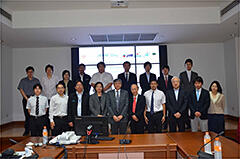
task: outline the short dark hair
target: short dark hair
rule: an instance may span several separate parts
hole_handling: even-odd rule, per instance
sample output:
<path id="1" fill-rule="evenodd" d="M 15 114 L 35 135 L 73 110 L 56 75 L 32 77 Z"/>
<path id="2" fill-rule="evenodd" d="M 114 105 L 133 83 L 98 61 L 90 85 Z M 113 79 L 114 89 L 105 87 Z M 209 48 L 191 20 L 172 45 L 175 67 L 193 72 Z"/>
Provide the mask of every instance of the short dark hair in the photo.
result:
<path id="1" fill-rule="evenodd" d="M 157 80 L 151 80 L 150 83 L 151 85 L 152 82 L 156 82 L 158 84 Z"/>
<path id="2" fill-rule="evenodd" d="M 97 64 L 97 67 L 98 69 L 100 65 L 103 65 L 105 69 L 106 66 L 104 62 L 100 62 Z"/>
<path id="3" fill-rule="evenodd" d="M 27 73 L 30 69 L 31 70 L 34 72 L 35 71 L 33 67 L 34 66 L 28 66 L 25 70 Z"/>
<path id="4" fill-rule="evenodd" d="M 70 71 L 68 70 L 64 70 L 62 73 L 62 77 L 64 80 L 64 76 L 67 72 L 69 75 L 70 78 Z"/>
<path id="5" fill-rule="evenodd" d="M 45 66 L 45 73 L 49 67 L 53 72 L 54 70 L 54 69 L 53 65 L 49 64 Z"/>
<path id="6" fill-rule="evenodd" d="M 102 93 L 104 93 L 104 87 L 102 82 L 98 82 L 94 85 L 94 89 L 96 93 L 96 87 L 99 83 L 101 85 L 102 89 Z"/>
<path id="7" fill-rule="evenodd" d="M 169 65 L 163 65 L 162 68 L 162 70 L 166 68 L 166 69 L 170 70 L 170 69 Z"/>
<path id="8" fill-rule="evenodd" d="M 149 67 L 152 68 L 152 64 L 148 61 L 144 63 L 144 69 L 147 65 L 151 66 Z"/>
<path id="9" fill-rule="evenodd" d="M 75 88 L 78 82 L 79 84 L 79 82 L 84 86 L 83 82 L 81 80 L 77 80 L 74 84 L 74 86 Z"/>
<path id="10" fill-rule="evenodd" d="M 81 65 L 80 63 L 78 68 L 82 66 L 85 68 L 86 67 L 85 64 L 81 63 Z"/>
<path id="11" fill-rule="evenodd" d="M 119 77 L 118 79 L 114 79 L 113 83 L 118 82 L 118 81 L 122 83 L 122 81 Z"/>
<path id="12" fill-rule="evenodd" d="M 193 60 L 189 58 L 185 60 L 185 64 L 190 63 L 191 63 L 192 66 L 193 64 Z"/>
<path id="13" fill-rule="evenodd" d="M 64 88 L 66 88 L 65 84 L 61 82 L 58 82 L 56 86 L 56 89 L 59 85 L 63 85 Z"/>
<path id="14" fill-rule="evenodd" d="M 199 76 L 197 76 L 194 80 L 194 84 L 197 82 L 199 82 L 203 84 L 203 78 Z"/>
<path id="15" fill-rule="evenodd" d="M 42 90 L 42 88 L 41 84 L 37 83 L 39 84 L 35 84 L 33 87 L 33 90 L 37 88 L 38 87 L 40 87 L 38 88 Z"/>
<path id="16" fill-rule="evenodd" d="M 129 64 L 130 67 L 131 65 L 132 64 L 128 61 L 126 61 L 123 63 L 123 67 L 125 64 Z"/>
<path id="17" fill-rule="evenodd" d="M 218 89 L 217 88 L 217 92 L 221 93 L 222 95 L 222 88 L 219 82 L 218 81 L 214 81 L 210 84 L 209 91 L 212 91 L 211 88 L 213 84 L 216 84 Z"/>

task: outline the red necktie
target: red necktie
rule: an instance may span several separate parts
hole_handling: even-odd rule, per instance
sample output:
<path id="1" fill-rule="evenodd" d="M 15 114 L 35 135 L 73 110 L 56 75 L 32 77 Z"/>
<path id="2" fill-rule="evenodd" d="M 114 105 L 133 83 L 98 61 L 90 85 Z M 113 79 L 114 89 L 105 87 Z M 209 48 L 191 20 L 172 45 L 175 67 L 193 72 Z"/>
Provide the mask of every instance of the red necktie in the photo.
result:
<path id="1" fill-rule="evenodd" d="M 136 107 L 136 97 L 134 97 L 133 103 L 132 112 L 135 113 Z"/>
<path id="2" fill-rule="evenodd" d="M 167 81 L 167 76 L 165 76 L 165 83 L 167 89 L 168 79 Z"/>

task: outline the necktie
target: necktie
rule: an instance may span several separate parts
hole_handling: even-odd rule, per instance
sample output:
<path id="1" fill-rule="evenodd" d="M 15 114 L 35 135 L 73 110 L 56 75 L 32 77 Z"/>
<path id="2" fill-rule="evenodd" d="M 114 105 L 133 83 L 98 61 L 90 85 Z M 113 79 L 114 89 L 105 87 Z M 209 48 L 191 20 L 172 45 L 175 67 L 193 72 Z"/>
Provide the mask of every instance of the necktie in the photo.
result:
<path id="1" fill-rule="evenodd" d="M 166 75 L 165 77 L 165 85 L 167 89 L 168 80 Z"/>
<path id="2" fill-rule="evenodd" d="M 134 97 L 133 103 L 132 112 L 135 113 L 136 109 L 136 97 Z"/>
<path id="3" fill-rule="evenodd" d="M 117 112 L 119 112 L 119 91 L 117 89 L 117 95 L 116 99 L 117 107 Z"/>
<path id="4" fill-rule="evenodd" d="M 128 81 L 128 73 L 126 73 L 126 81 Z"/>
<path id="5" fill-rule="evenodd" d="M 154 91 L 152 92 L 151 103 L 151 110 L 150 111 L 151 115 L 154 114 Z"/>
<path id="6" fill-rule="evenodd" d="M 198 89 L 196 92 L 197 97 L 197 101 L 199 101 L 200 93 Z"/>
<path id="7" fill-rule="evenodd" d="M 36 116 L 40 115 L 39 114 L 39 97 L 36 97 Z"/>

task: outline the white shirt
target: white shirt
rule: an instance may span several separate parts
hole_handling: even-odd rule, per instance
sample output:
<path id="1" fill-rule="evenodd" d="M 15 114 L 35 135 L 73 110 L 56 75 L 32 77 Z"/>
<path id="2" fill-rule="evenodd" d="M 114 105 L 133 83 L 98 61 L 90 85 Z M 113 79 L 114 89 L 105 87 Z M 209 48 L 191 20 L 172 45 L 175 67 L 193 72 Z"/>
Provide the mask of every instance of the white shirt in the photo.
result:
<path id="1" fill-rule="evenodd" d="M 187 71 L 189 70 L 185 71 L 187 72 L 187 74 L 189 82 L 191 81 L 191 71 Z"/>
<path id="2" fill-rule="evenodd" d="M 166 103 L 166 99 L 165 94 L 161 91 L 157 89 L 154 92 L 154 112 L 158 112 L 163 110 L 163 106 L 162 105 Z M 147 108 L 147 112 L 150 112 L 151 110 L 151 102 L 153 89 L 152 91 L 151 89 L 147 91 L 144 94 L 144 95 L 146 99 Z"/>
<path id="3" fill-rule="evenodd" d="M 41 83 L 43 88 L 43 92 L 45 96 L 49 99 L 51 99 L 52 96 L 56 94 L 56 86 L 59 81 L 58 77 L 53 75 L 52 76 L 50 79 L 46 76 L 43 77 Z"/>
<path id="4" fill-rule="evenodd" d="M 115 88 L 115 96 L 117 99 L 117 90 Z M 120 93 L 121 89 L 118 90 L 119 97 L 120 99 Z"/>
<path id="5" fill-rule="evenodd" d="M 174 89 L 174 90 L 176 101 L 178 101 L 179 87 L 178 89 Z"/>
<path id="6" fill-rule="evenodd" d="M 113 83 L 113 77 L 110 73 L 106 72 L 100 73 L 98 72 L 94 74 L 93 75 L 89 83 L 90 84 L 92 83 L 96 84 L 98 82 L 102 82 L 104 87 L 106 87 L 109 83 Z M 110 92 L 108 91 L 112 90 L 111 86 L 109 89 L 104 92 Z"/>
<path id="7" fill-rule="evenodd" d="M 26 108 L 31 110 L 30 113 L 31 116 L 42 116 L 46 114 L 46 108 L 50 107 L 48 105 L 48 101 L 47 97 L 40 95 L 38 96 L 39 98 L 39 113 L 40 114 L 36 115 L 36 102 L 37 98 L 36 98 L 37 96 L 35 95 L 36 96 L 32 96 L 28 99 Z"/>
<path id="8" fill-rule="evenodd" d="M 125 74 L 125 78 L 128 82 L 129 78 L 130 73 L 128 72 L 123 73 Z"/>
<path id="9" fill-rule="evenodd" d="M 78 99 L 77 113 L 78 116 L 81 116 L 82 114 L 82 96 L 83 92 L 80 93 L 76 92 Z"/>
<path id="10" fill-rule="evenodd" d="M 164 81 L 167 80 L 168 80 L 168 75 L 164 75 Z"/>
<path id="11" fill-rule="evenodd" d="M 55 95 L 51 98 L 50 103 L 49 116 L 50 122 L 53 122 L 53 117 L 56 116 L 66 116 L 67 114 L 67 110 L 68 96 L 66 95 L 61 96 L 58 94 Z"/>
<path id="12" fill-rule="evenodd" d="M 81 81 L 83 81 L 84 73 L 83 75 L 79 74 Z"/>
<path id="13" fill-rule="evenodd" d="M 202 88 L 200 88 L 199 91 L 199 98 L 200 100 L 200 96 L 201 94 Z M 197 97 L 197 92 L 198 90 L 196 88 L 196 95 Z"/>

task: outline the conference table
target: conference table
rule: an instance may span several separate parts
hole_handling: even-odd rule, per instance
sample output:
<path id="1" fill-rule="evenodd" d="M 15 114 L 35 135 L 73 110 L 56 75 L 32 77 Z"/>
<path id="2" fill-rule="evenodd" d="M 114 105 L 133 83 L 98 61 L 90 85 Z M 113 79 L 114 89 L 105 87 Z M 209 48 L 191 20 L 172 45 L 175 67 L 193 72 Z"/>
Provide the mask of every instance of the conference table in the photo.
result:
<path id="1" fill-rule="evenodd" d="M 190 158 L 195 159 L 198 151 L 203 144 L 203 139 L 204 133 L 200 132 L 182 132 L 184 133 L 179 132 L 175 133 L 148 134 L 138 134 L 116 135 L 110 135 L 110 137 L 115 137 L 115 139 L 111 141 L 102 141 L 98 144 L 80 144 L 66 145 L 67 153 L 69 159 L 81 158 L 94 159 L 112 159 L 117 158 L 142 159 L 157 159 Z M 223 158 L 231 159 L 235 159 L 240 158 L 240 148 L 239 144 L 224 137 L 219 137 L 222 144 Z M 34 150 L 39 154 L 39 158 L 48 157 L 56 158 L 60 158 L 63 156 L 64 152 L 63 148 L 59 148 L 52 146 L 47 146 L 46 148 L 36 147 Z M 43 140 L 39 137 L 30 137 L 17 144 L 11 147 L 9 147 L 17 151 L 24 151 L 24 144 L 30 142 L 37 143 Z M 129 139 L 133 141 L 129 144 L 122 145 L 118 143 L 120 139 Z M 216 134 L 211 132 L 210 134 L 212 138 L 216 136 Z"/>

